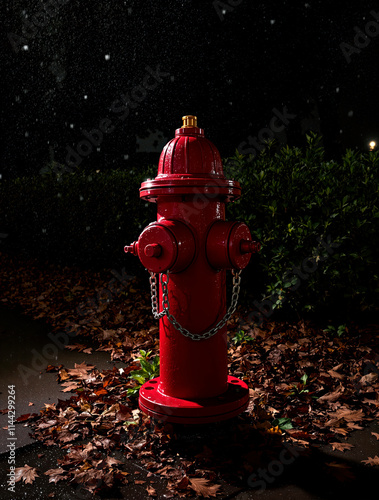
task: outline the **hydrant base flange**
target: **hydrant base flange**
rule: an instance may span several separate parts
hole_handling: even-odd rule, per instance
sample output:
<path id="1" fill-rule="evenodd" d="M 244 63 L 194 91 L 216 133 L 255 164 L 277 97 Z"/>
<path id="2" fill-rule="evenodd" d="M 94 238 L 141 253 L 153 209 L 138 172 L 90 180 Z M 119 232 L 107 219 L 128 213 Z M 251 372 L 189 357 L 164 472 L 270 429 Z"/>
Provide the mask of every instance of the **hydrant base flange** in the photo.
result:
<path id="1" fill-rule="evenodd" d="M 158 377 L 147 382 L 141 387 L 139 395 L 139 406 L 142 411 L 156 419 L 169 422 L 188 424 L 197 424 L 209 423 L 229 419 L 241 413 L 247 408 L 249 400 L 249 390 L 247 385 L 236 377 L 228 376 L 228 387 L 226 391 L 218 396 L 204 399 L 193 400 L 189 400 L 172 397 L 162 393 L 158 390 L 160 378 Z"/>

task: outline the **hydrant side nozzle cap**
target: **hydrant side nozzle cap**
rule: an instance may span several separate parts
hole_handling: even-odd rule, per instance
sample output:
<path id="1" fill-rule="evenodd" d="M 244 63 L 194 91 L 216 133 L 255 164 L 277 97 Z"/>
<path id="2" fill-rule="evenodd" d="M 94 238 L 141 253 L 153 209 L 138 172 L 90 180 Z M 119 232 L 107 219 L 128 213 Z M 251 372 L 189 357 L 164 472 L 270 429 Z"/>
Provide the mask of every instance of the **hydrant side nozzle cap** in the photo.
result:
<path id="1" fill-rule="evenodd" d="M 197 127 L 197 117 L 193 115 L 184 115 L 183 117 L 182 115 L 183 124 L 181 128 L 188 128 Z"/>

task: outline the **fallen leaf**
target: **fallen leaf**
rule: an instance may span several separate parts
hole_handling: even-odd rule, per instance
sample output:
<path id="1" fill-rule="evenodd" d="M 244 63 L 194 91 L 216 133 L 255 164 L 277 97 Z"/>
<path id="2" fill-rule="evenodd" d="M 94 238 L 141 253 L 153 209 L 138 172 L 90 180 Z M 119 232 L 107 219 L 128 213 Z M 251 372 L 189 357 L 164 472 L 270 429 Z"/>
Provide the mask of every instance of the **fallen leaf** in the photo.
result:
<path id="1" fill-rule="evenodd" d="M 196 493 L 206 498 L 212 497 L 210 496 L 216 497 L 217 491 L 220 487 L 220 485 L 209 485 L 209 480 L 208 480 L 204 478 L 189 478 L 189 487 L 193 489 Z"/>
<path id="2" fill-rule="evenodd" d="M 122 464 L 123 462 L 119 460 L 109 456 L 107 456 L 106 461 L 107 465 L 110 467 L 112 467 L 114 465 Z"/>
<path id="3" fill-rule="evenodd" d="M 354 445 L 347 443 L 346 443 L 333 442 L 329 444 L 331 445 L 333 450 L 343 451 L 348 450 L 355 446 Z"/>
<path id="4" fill-rule="evenodd" d="M 362 462 L 368 465 L 374 466 L 375 465 L 379 465 L 379 456 L 376 455 L 374 458 L 370 457 L 366 460 L 362 460 Z"/>
<path id="5" fill-rule="evenodd" d="M 378 378 L 378 374 L 374 372 L 371 372 L 361 377 L 361 378 L 358 383 L 364 386 L 369 385 L 376 381 Z"/>
<path id="6" fill-rule="evenodd" d="M 330 371 L 329 369 L 327 373 L 333 377 L 334 378 L 336 378 L 340 380 L 344 380 L 345 376 L 346 375 L 341 374 L 336 371 L 332 369 Z"/>
<path id="7" fill-rule="evenodd" d="M 32 406 L 35 404 L 33 402 L 29 402 L 28 406 Z"/>
<path id="8" fill-rule="evenodd" d="M 36 477 L 39 477 L 37 473 L 37 469 L 26 464 L 25 463 L 24 467 L 19 467 L 15 469 L 15 482 L 19 482 L 22 478 L 25 484 L 32 484 Z"/>
<path id="9" fill-rule="evenodd" d="M 151 486 L 147 486 L 146 490 L 150 497 L 151 496 L 156 497 L 157 495 L 157 493 L 155 489 Z"/>
<path id="10" fill-rule="evenodd" d="M 75 363 L 75 367 L 72 369 L 67 369 L 67 374 L 68 372 L 69 376 L 74 376 L 78 378 L 79 380 L 88 378 L 88 371 L 89 371 L 96 367 L 93 365 L 88 365 L 87 366 L 85 362 L 83 362 L 80 364 Z"/>
<path id="11" fill-rule="evenodd" d="M 44 474 L 50 476 L 49 479 L 49 483 L 56 483 L 61 480 L 66 479 L 66 477 L 64 474 L 67 472 L 62 468 L 59 468 L 55 469 L 51 469 L 45 472 Z"/>
<path id="12" fill-rule="evenodd" d="M 335 391 L 327 393 L 319 398 L 318 397 L 318 402 L 322 401 L 333 402 L 337 401 L 340 397 L 344 390 L 343 386 L 340 385 Z"/>
<path id="13" fill-rule="evenodd" d="M 66 387 L 63 390 L 62 388 L 62 392 L 69 392 L 73 391 L 79 387 L 77 382 L 73 381 L 69 381 L 71 382 L 65 382 L 61 385 Z"/>
<path id="14" fill-rule="evenodd" d="M 372 435 L 376 437 L 377 440 L 379 440 L 379 433 L 371 432 Z"/>

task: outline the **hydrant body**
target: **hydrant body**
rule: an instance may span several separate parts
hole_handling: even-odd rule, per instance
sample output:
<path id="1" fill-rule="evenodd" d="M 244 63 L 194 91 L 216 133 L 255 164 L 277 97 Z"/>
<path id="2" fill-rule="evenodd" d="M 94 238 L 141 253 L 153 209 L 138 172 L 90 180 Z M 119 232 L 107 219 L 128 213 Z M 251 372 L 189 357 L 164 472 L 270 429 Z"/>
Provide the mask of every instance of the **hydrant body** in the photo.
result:
<path id="1" fill-rule="evenodd" d="M 150 224 L 141 234 L 138 240 L 124 250 L 138 255 L 142 263 L 151 273 L 153 311 L 159 319 L 160 344 L 160 376 L 145 383 L 140 390 L 139 403 L 141 410 L 155 418 L 172 422 L 203 423 L 227 419 L 244 411 L 248 402 L 248 388 L 244 382 L 234 377 L 228 377 L 227 358 L 227 332 L 226 321 L 233 311 L 227 310 L 226 289 L 226 269 L 241 270 L 246 266 L 257 247 L 251 240 L 250 232 L 243 222 L 225 222 L 225 202 L 232 201 L 240 196 L 240 183 L 225 178 L 219 153 L 213 144 L 205 138 L 203 130 L 197 127 L 196 117 L 186 116 L 182 128 L 176 130 L 175 137 L 165 147 L 160 158 L 157 178 L 142 183 L 139 197 L 157 203 L 157 222 Z M 233 278 L 232 302 L 235 306 L 239 290 L 239 272 Z"/>

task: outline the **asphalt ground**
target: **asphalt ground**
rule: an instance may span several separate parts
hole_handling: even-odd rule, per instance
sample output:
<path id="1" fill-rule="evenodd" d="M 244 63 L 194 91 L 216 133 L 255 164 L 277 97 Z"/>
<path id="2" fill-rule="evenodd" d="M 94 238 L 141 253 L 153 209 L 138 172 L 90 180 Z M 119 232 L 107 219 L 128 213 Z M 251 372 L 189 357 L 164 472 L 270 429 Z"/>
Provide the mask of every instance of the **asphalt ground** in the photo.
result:
<path id="1" fill-rule="evenodd" d="M 283 499 L 288 500 L 374 500 L 378 498 L 379 467 L 365 464 L 361 461 L 379 454 L 379 442 L 372 433 L 379 433 L 379 423 L 373 421 L 366 428 L 352 433 L 346 442 L 354 445 L 350 450 L 334 451 L 330 445 L 314 447 L 307 451 L 292 447 L 271 463 L 268 469 L 257 470 L 257 475 L 244 487 L 237 487 L 223 483 L 217 498 L 224 499 L 248 500 L 252 499 L 271 500 Z M 56 379 L 56 373 L 48 373 L 45 369 L 48 364 L 62 364 L 69 368 L 84 361 L 103 369 L 125 366 L 121 363 L 111 362 L 108 352 L 95 352 L 90 355 L 64 349 L 43 350 L 49 341 L 49 329 L 43 322 L 31 320 L 16 310 L 10 310 L 0 307 L 0 410 L 7 408 L 8 386 L 14 386 L 16 395 L 16 418 L 27 413 L 38 413 L 45 403 L 51 403 L 71 397 L 69 393 L 63 393 Z M 94 496 L 78 485 L 64 481 L 49 483 L 45 471 L 58 467 L 56 459 L 64 457 L 65 451 L 57 446 L 47 447 L 29 437 L 30 428 L 21 423 L 16 425 L 14 439 L 8 440 L 8 414 L 0 414 L 0 499 L 39 499 L 55 498 L 60 500 L 91 499 L 147 499 L 146 486 L 151 485 L 157 492 L 156 500 L 180 497 L 170 495 L 167 488 L 167 480 L 146 470 L 138 460 L 126 460 L 121 452 L 115 452 L 114 457 L 125 462 L 125 470 L 131 479 L 128 485 L 115 489 L 103 496 Z M 7 480 L 11 451 L 8 445 L 10 441 L 15 444 L 13 452 L 16 467 L 28 466 L 37 467 L 39 476 L 33 484 L 15 483 L 15 493 L 8 491 Z M 212 427 L 201 426 L 178 429 L 179 445 L 185 447 L 189 439 L 203 439 L 210 432 L 227 432 L 227 423 Z M 37 356 L 48 351 L 50 355 L 50 360 Z M 134 484 L 133 478 L 137 478 L 144 484 Z"/>

